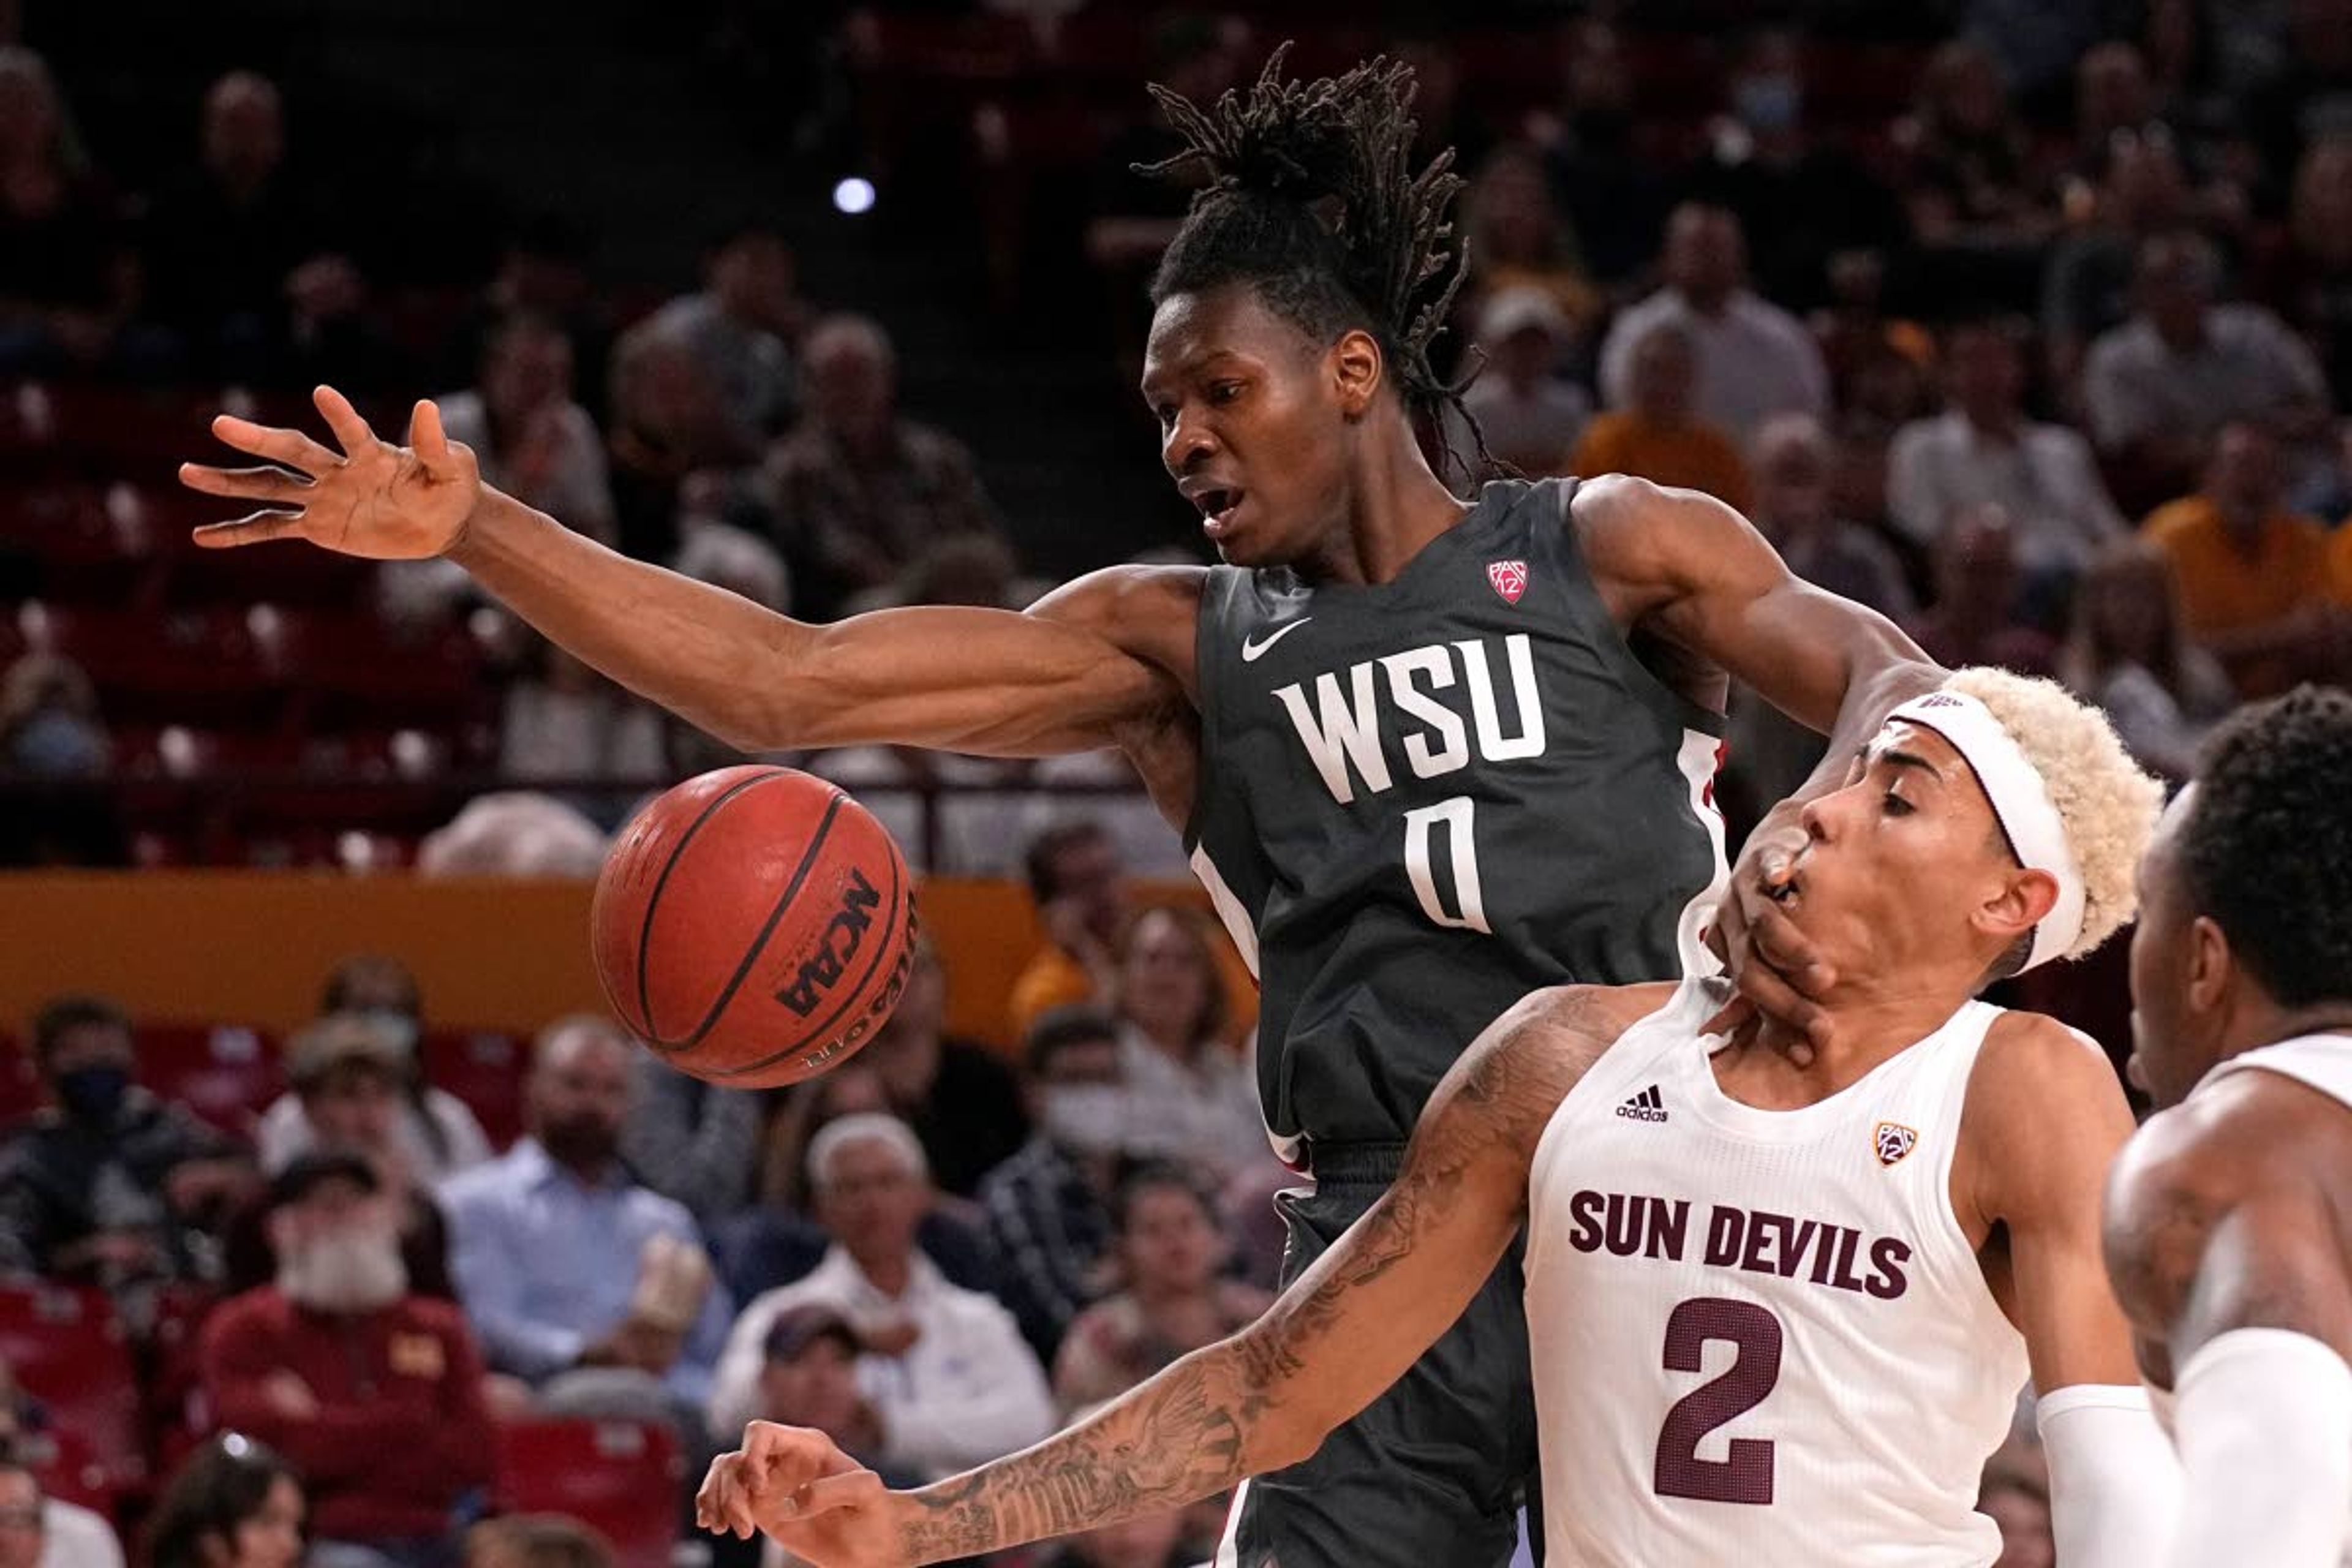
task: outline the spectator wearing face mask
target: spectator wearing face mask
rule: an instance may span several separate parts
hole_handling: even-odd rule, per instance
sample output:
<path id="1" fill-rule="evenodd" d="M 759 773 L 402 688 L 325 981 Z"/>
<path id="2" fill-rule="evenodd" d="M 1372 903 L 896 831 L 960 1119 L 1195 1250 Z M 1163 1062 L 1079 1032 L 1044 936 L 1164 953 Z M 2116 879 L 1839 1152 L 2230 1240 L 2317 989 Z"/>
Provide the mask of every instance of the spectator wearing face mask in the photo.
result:
<path id="1" fill-rule="evenodd" d="M 1112 1234 L 1110 1205 L 1130 1111 L 1115 1020 L 1095 1008 L 1070 1005 L 1047 1011 L 1030 1030 L 1024 1046 L 1026 1087 L 1037 1129 L 1029 1141 L 981 1184 L 979 1196 L 1002 1275 L 996 1293 L 1013 1313 L 1024 1338 L 1049 1365 L 1071 1321 L 1107 1285 L 1102 1267 Z"/>
<path id="2" fill-rule="evenodd" d="M 321 1016 L 356 1015 L 382 1030 L 401 1065 L 397 1143 L 411 1178 L 428 1186 L 489 1159 L 492 1152 L 477 1118 L 461 1100 L 424 1081 L 418 1047 L 422 1031 L 421 991 L 414 973 L 399 961 L 383 954 L 359 953 L 341 960 L 327 980 L 320 1001 Z M 296 1092 L 274 1101 L 262 1119 L 257 1140 L 262 1168 L 273 1172 L 317 1144 L 317 1135 Z"/>
<path id="3" fill-rule="evenodd" d="M 249 1186 L 250 1168 L 228 1138 L 176 1107 L 133 1085 L 134 1042 L 129 1019 L 109 1002 L 68 996 L 51 1002 L 35 1017 L 32 1032 L 33 1058 L 51 1103 L 0 1148 L 0 1259 L 8 1268 L 120 1290 L 164 1279 L 205 1275 L 217 1260 L 213 1233 Z"/>
<path id="4" fill-rule="evenodd" d="M 272 1182 L 269 1233 L 278 1258 L 277 1281 L 224 1302 L 205 1325 L 200 1352 L 203 1384 L 220 1422 L 278 1447 L 303 1475 L 310 1490 L 313 1568 L 440 1568 L 456 1554 L 456 1510 L 462 1498 L 488 1485 L 494 1458 L 481 1362 L 462 1317 L 452 1305 L 412 1294 L 400 1254 L 396 1212 L 372 1166 L 358 1155 L 312 1153 L 295 1160 Z"/>

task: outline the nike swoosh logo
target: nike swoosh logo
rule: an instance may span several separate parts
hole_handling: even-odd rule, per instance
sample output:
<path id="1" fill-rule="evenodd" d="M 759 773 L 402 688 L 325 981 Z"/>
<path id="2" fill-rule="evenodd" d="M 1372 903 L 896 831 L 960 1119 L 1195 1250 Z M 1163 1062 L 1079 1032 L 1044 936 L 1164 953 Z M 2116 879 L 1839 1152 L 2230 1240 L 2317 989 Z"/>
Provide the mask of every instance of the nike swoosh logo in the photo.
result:
<path id="1" fill-rule="evenodd" d="M 1308 623 L 1313 617 L 1307 616 L 1284 625 L 1276 629 L 1259 642 L 1245 637 L 1242 649 L 1242 658 L 1244 663 L 1254 662 L 1290 633 Z"/>

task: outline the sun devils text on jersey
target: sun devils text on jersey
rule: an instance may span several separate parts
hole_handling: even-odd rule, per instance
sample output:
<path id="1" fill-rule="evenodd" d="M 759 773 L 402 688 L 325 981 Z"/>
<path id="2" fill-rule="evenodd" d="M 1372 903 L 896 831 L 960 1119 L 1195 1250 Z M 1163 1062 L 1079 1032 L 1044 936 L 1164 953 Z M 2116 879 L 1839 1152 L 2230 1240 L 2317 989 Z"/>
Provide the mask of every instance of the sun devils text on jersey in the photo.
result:
<path id="1" fill-rule="evenodd" d="M 1741 1563 L 1746 1568 L 1982 1568 L 2000 1554 L 1998 1529 L 1972 1509 L 1980 1467 L 2006 1433 L 2028 1374 L 2023 1340 L 1995 1301 L 1948 1192 L 1970 1072 L 2000 1008 L 1970 1002 L 1937 1031 L 1824 1101 L 1798 1110 L 1765 1111 L 1736 1102 L 1719 1089 L 1700 1028 L 1720 1003 L 1704 985 L 1687 983 L 1661 1011 L 1630 1029 L 1567 1097 L 1548 1127 L 1530 1172 L 1527 1307 L 1539 1422 L 1549 1562 L 1556 1568 L 1651 1568 L 1659 1563 Z"/>

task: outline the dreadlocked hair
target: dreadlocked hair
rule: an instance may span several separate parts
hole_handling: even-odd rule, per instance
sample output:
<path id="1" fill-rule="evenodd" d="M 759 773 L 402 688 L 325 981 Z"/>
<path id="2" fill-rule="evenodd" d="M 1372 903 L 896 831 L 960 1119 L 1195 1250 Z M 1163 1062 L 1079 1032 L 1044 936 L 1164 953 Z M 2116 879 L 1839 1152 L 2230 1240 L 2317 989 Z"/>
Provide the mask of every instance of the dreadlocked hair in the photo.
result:
<path id="1" fill-rule="evenodd" d="M 1170 182 L 1207 177 L 1154 274 L 1149 295 L 1155 307 L 1172 295 L 1246 284 L 1272 311 L 1323 343 L 1359 328 L 1377 340 L 1410 414 L 1421 418 L 1454 407 L 1471 429 L 1481 462 L 1494 467 L 1474 417 L 1462 405 L 1462 384 L 1441 379 L 1429 356 L 1466 274 L 1467 247 L 1449 216 L 1461 180 L 1450 147 L 1412 171 L 1414 76 L 1411 66 L 1380 56 L 1336 77 L 1301 83 L 1280 74 L 1291 47 L 1286 41 L 1272 54 L 1245 99 L 1229 89 L 1212 105 L 1197 105 L 1155 82 L 1148 88 L 1186 145 L 1177 155 L 1134 172 Z M 1443 455 L 1459 463 L 1439 425 Z"/>

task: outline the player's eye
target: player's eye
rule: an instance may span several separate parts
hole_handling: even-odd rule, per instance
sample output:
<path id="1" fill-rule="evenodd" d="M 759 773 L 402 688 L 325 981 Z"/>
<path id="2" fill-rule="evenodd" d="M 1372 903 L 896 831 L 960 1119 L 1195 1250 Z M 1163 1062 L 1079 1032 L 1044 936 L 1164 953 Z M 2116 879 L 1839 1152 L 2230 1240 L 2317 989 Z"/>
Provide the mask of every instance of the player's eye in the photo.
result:
<path id="1" fill-rule="evenodd" d="M 1230 404 L 1237 399 L 1243 389 L 1243 383 L 1228 380 L 1213 383 L 1209 390 L 1209 397 L 1212 404 L 1220 405 Z"/>
<path id="2" fill-rule="evenodd" d="M 1884 796 L 1883 805 L 1886 815 L 1898 817 L 1912 815 L 1916 808 L 1895 792 L 1890 791 Z"/>
<path id="3" fill-rule="evenodd" d="M 1170 404 L 1153 405 L 1152 412 L 1160 426 L 1164 430 L 1172 427 L 1177 416 L 1176 405 Z"/>

